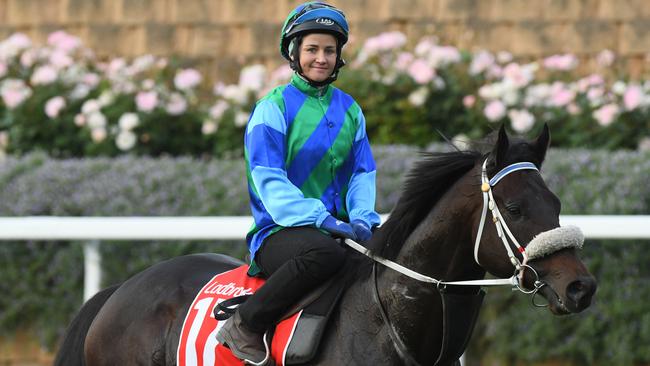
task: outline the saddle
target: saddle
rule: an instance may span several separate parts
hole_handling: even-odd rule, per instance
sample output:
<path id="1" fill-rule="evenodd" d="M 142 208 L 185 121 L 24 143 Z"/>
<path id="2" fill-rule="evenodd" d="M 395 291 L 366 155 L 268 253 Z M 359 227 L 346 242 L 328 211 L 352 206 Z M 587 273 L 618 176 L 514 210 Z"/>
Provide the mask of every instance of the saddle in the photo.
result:
<path id="1" fill-rule="evenodd" d="M 272 339 L 271 353 L 278 365 L 297 365 L 307 363 L 313 359 L 317 351 L 328 321 L 331 315 L 348 284 L 346 273 L 344 265 L 342 270 L 324 284 L 315 289 L 304 297 L 288 311 L 284 315 L 271 334 Z M 227 320 L 236 311 L 236 307 L 246 301 L 252 294 L 246 294 L 222 301 L 214 308 L 214 317 L 219 321 Z"/>

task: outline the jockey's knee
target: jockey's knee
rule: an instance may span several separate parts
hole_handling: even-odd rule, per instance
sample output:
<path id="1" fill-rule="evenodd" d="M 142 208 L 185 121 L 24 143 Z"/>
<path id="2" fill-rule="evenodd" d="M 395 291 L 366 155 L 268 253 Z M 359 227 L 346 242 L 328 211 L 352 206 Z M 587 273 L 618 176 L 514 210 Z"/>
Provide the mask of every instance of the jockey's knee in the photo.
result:
<path id="1" fill-rule="evenodd" d="M 323 281 L 328 279 L 341 269 L 345 261 L 346 253 L 345 249 L 340 244 L 330 237 L 326 237 L 325 240 L 320 241 L 310 250 L 306 253 L 305 258 L 307 270 L 314 278 Z"/>

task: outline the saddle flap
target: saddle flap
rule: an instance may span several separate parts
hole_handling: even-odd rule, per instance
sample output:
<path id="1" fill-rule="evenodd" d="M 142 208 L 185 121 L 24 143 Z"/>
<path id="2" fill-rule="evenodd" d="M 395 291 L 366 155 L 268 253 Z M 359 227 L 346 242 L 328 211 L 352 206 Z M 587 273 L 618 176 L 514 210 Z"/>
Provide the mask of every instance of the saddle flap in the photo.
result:
<path id="1" fill-rule="evenodd" d="M 310 361 L 314 357 L 323 334 L 327 321 L 327 317 L 323 316 L 308 314 L 302 314 L 299 319 L 285 357 L 286 365 L 303 364 Z"/>
<path id="2" fill-rule="evenodd" d="M 338 277 L 324 285 L 325 289 L 314 291 L 322 295 L 312 301 L 303 309 L 299 315 L 291 336 L 286 347 L 282 353 L 282 357 L 275 357 L 276 361 L 283 358 L 282 364 L 287 365 L 293 365 L 304 364 L 312 360 L 316 354 L 328 321 L 331 315 L 346 287 L 341 281 L 336 281 Z"/>

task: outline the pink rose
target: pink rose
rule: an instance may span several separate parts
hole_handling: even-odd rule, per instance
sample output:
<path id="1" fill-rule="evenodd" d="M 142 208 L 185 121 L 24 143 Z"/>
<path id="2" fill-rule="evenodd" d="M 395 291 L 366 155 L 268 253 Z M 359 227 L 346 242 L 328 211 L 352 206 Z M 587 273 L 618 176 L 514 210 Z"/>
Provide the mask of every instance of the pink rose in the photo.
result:
<path id="1" fill-rule="evenodd" d="M 210 117 L 216 121 L 219 121 L 222 117 L 223 115 L 229 107 L 228 103 L 222 100 L 220 100 L 215 103 L 215 105 L 211 107 L 209 111 Z"/>
<path id="2" fill-rule="evenodd" d="M 31 40 L 25 34 L 21 33 L 14 33 L 8 38 L 1 42 L 0 43 L 0 57 L 6 60 L 17 56 L 20 52 L 29 48 L 32 46 Z"/>
<path id="3" fill-rule="evenodd" d="M 603 68 L 606 68 L 612 65 L 615 59 L 615 53 L 610 50 L 606 49 L 602 51 L 597 55 L 597 65 Z"/>
<path id="4" fill-rule="evenodd" d="M 260 90 L 264 86 L 264 82 L 266 78 L 266 66 L 258 64 L 245 67 L 241 70 L 239 78 L 239 86 L 246 90 L 253 91 Z"/>
<path id="5" fill-rule="evenodd" d="M 469 70 L 470 75 L 476 75 L 490 69 L 495 63 L 495 58 L 490 52 L 486 51 L 481 51 L 476 54 L 473 57 Z"/>
<path id="6" fill-rule="evenodd" d="M 626 90 L 623 96 L 624 107 L 628 110 L 632 110 L 640 106 L 644 96 L 643 91 L 638 85 L 630 85 Z"/>
<path id="7" fill-rule="evenodd" d="M 364 49 L 371 55 L 382 51 L 387 51 L 398 48 L 402 46 L 406 43 L 406 36 L 402 33 L 398 31 L 391 32 L 385 32 L 378 35 L 378 36 L 367 39 L 364 45 Z"/>
<path id="8" fill-rule="evenodd" d="M 27 99 L 33 94 L 32 90 L 20 79 L 6 79 L 0 86 L 0 95 L 8 109 L 13 109 L 22 103 Z"/>
<path id="9" fill-rule="evenodd" d="M 53 119 L 57 117 L 62 109 L 66 106 L 65 99 L 61 96 L 57 96 L 50 99 L 46 102 L 45 108 L 45 112 L 47 116 Z"/>
<path id="10" fill-rule="evenodd" d="M 48 44 L 65 52 L 70 52 L 76 49 L 82 45 L 80 39 L 67 33 L 64 31 L 55 31 L 48 36 L 47 44 Z"/>
<path id="11" fill-rule="evenodd" d="M 45 66 L 38 67 L 34 72 L 31 78 L 31 83 L 34 85 L 45 85 L 53 83 L 57 78 L 57 71 L 54 67 L 47 65 L 43 65 Z"/>
<path id="12" fill-rule="evenodd" d="M 551 88 L 551 99 L 552 105 L 558 107 L 562 107 L 574 101 L 575 97 L 575 92 L 567 88 L 565 84 L 559 82 L 555 82 Z"/>
<path id="13" fill-rule="evenodd" d="M 288 64 L 284 64 L 277 68 L 271 73 L 270 78 L 272 84 L 285 83 L 289 80 L 293 74 L 293 70 Z M 215 89 L 216 91 L 216 84 Z M 214 93 L 217 95 L 219 94 Z"/>
<path id="14" fill-rule="evenodd" d="M 138 110 L 145 112 L 151 112 L 157 107 L 158 103 L 158 94 L 154 91 L 145 91 L 143 92 L 139 92 L 136 96 L 136 103 Z"/>
<path id="15" fill-rule="evenodd" d="M 433 50 L 437 43 L 435 38 L 433 37 L 425 37 L 419 41 L 414 50 L 415 54 L 419 56 L 424 56 L 428 54 Z"/>
<path id="16" fill-rule="evenodd" d="M 439 66 L 458 63 L 461 59 L 461 55 L 457 48 L 450 46 L 434 46 L 429 53 L 429 59 L 434 65 Z"/>
<path id="17" fill-rule="evenodd" d="M 20 64 L 25 68 L 31 68 L 34 64 L 38 56 L 36 50 L 34 49 L 27 49 L 21 54 L 20 59 Z"/>
<path id="18" fill-rule="evenodd" d="M 419 84 L 425 84 L 431 81 L 435 76 L 435 70 L 427 64 L 424 60 L 418 59 L 412 62 L 408 69 L 409 75 Z"/>
<path id="19" fill-rule="evenodd" d="M 567 107 L 567 111 L 572 115 L 577 115 L 581 113 L 582 111 L 580 107 L 575 103 L 570 103 Z"/>
<path id="20" fill-rule="evenodd" d="M 484 109 L 484 113 L 486 117 L 489 121 L 494 122 L 501 120 L 506 114 L 506 108 L 504 104 L 499 100 L 495 100 L 488 103 Z"/>
<path id="21" fill-rule="evenodd" d="M 58 69 L 60 69 L 71 66 L 74 62 L 72 58 L 65 52 L 61 50 L 56 50 L 52 52 L 49 58 L 49 62 Z"/>
<path id="22" fill-rule="evenodd" d="M 527 85 L 533 78 L 533 74 L 529 68 L 523 67 L 516 63 L 508 63 L 503 69 L 503 75 L 504 81 L 516 88 L 521 88 Z"/>
<path id="23" fill-rule="evenodd" d="M 83 76 L 82 81 L 82 82 L 90 88 L 94 88 L 98 85 L 100 81 L 100 77 L 97 74 L 93 73 L 88 73 Z"/>
<path id="24" fill-rule="evenodd" d="M 606 127 L 610 125 L 615 119 L 619 112 L 619 107 L 615 104 L 612 103 L 605 105 L 593 112 L 593 116 L 600 126 Z"/>
<path id="25" fill-rule="evenodd" d="M 555 55 L 545 58 L 543 62 L 545 68 L 550 70 L 567 71 L 574 69 L 578 64 L 578 60 L 574 55 L 570 54 L 566 54 L 562 55 Z"/>
<path id="26" fill-rule="evenodd" d="M 177 73 L 174 79 L 174 84 L 178 90 L 188 90 L 193 88 L 200 84 L 202 77 L 198 71 L 194 69 L 185 69 L 177 72 Z"/>
<path id="27" fill-rule="evenodd" d="M 466 95 L 463 99 L 462 101 L 464 106 L 469 109 L 473 107 L 476 101 L 476 97 L 473 95 Z"/>
<path id="28" fill-rule="evenodd" d="M 414 58 L 413 54 L 412 54 L 408 52 L 402 52 L 400 53 L 399 53 L 395 62 L 395 68 L 398 70 L 403 71 L 407 71 L 409 66 L 412 62 Z"/>
<path id="29" fill-rule="evenodd" d="M 172 93 L 166 107 L 166 111 L 171 115 L 181 115 L 186 111 L 187 107 L 187 102 L 183 96 L 177 93 Z"/>

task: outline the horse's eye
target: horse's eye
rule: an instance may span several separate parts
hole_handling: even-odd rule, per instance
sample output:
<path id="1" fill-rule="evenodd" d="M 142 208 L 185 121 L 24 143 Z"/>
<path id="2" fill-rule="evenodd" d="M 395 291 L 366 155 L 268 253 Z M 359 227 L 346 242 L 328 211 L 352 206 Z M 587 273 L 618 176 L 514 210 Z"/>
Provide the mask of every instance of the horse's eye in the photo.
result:
<path id="1" fill-rule="evenodd" d="M 521 216 L 521 210 L 519 205 L 515 203 L 507 203 L 505 207 L 509 214 L 510 215 L 513 217 L 517 217 Z"/>

